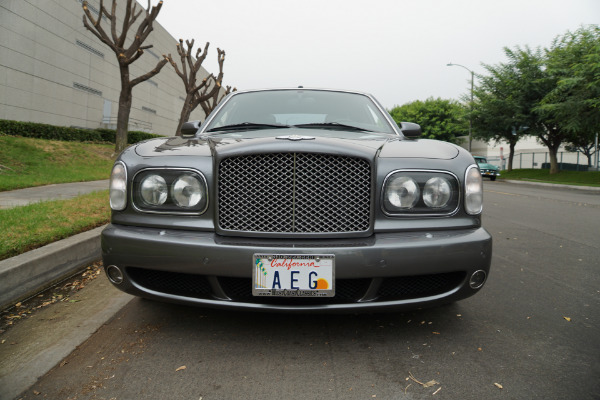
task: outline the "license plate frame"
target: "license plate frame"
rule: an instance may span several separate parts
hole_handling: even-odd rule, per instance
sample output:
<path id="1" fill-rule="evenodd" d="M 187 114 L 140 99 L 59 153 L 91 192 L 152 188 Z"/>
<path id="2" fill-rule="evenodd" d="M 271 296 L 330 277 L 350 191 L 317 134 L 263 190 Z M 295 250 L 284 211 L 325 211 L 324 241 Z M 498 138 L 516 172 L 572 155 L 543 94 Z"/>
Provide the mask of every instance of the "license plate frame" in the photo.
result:
<path id="1" fill-rule="evenodd" d="M 257 253 L 253 255 L 252 278 L 252 295 L 259 297 L 263 296 L 272 297 L 335 297 L 335 256 L 331 254 L 271 254 Z"/>

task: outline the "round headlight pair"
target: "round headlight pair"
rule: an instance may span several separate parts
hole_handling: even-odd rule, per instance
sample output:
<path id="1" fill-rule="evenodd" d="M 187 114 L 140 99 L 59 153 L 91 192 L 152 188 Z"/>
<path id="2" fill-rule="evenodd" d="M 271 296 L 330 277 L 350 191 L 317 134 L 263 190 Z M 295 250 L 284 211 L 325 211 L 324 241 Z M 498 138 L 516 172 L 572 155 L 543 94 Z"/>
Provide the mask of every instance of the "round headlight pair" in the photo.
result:
<path id="1" fill-rule="evenodd" d="M 171 186 L 171 195 L 173 203 L 179 207 L 186 208 L 191 208 L 197 206 L 203 198 L 203 193 L 202 186 L 198 179 L 191 175 L 181 175 L 174 180 Z M 157 174 L 152 174 L 143 178 L 140 184 L 140 193 L 143 201 L 152 206 L 161 206 L 167 201 L 168 195 L 168 186 L 164 178 Z"/>
<path id="2" fill-rule="evenodd" d="M 404 175 L 400 175 L 392 178 L 386 186 L 385 197 L 388 204 L 397 209 L 403 210 L 407 210 L 415 207 L 421 198 L 421 191 L 417 182 L 411 177 Z M 426 206 L 435 209 L 445 207 L 451 199 L 452 193 L 452 189 L 448 179 L 441 177 L 433 177 L 428 179 L 423 188 L 422 199 Z"/>

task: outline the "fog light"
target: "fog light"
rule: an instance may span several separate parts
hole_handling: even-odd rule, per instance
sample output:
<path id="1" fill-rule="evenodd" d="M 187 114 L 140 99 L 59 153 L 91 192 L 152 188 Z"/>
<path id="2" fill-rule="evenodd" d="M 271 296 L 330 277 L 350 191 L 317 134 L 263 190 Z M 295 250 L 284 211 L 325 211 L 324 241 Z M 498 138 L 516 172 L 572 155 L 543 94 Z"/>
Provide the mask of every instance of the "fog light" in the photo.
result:
<path id="1" fill-rule="evenodd" d="M 116 266 L 115 265 L 111 265 L 106 268 L 106 273 L 108 278 L 112 283 L 117 284 L 121 284 L 123 281 L 123 274 L 121 270 Z"/>
<path id="2" fill-rule="evenodd" d="M 486 280 L 487 275 L 485 271 L 481 270 L 478 270 L 471 275 L 470 279 L 469 284 L 472 289 L 477 289 L 481 288 L 484 284 Z"/>

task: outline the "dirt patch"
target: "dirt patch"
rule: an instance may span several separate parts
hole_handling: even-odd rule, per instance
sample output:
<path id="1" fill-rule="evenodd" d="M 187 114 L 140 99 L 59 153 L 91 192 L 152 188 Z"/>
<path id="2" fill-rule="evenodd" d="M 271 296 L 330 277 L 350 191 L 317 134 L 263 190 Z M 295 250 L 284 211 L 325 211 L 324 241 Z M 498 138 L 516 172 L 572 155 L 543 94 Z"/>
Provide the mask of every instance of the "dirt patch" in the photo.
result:
<path id="1" fill-rule="evenodd" d="M 18 303 L 7 309 L 0 312 L 0 342 L 2 342 L 2 334 L 6 332 L 20 322 L 25 320 L 33 316 L 39 311 L 60 302 L 75 302 L 80 301 L 71 299 L 71 297 L 82 289 L 90 282 L 98 277 L 101 273 L 103 266 L 101 260 L 86 267 L 85 270 L 59 283 L 28 299 Z"/>

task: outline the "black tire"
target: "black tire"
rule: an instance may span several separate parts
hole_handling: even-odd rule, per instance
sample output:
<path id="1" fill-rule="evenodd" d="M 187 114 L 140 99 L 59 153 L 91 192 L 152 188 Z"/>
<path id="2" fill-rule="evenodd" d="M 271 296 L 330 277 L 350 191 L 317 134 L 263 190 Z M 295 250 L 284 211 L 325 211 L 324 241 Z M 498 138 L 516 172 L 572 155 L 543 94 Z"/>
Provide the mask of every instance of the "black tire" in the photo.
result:
<path id="1" fill-rule="evenodd" d="M 491 176 L 490 179 L 491 181 L 495 181 L 496 180 L 496 176 Z"/>

